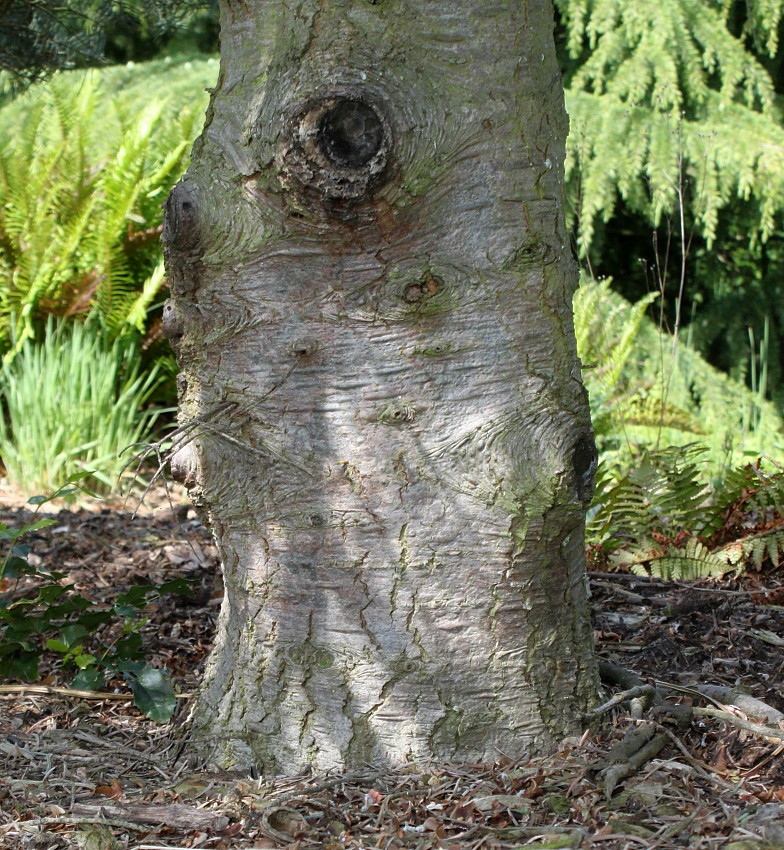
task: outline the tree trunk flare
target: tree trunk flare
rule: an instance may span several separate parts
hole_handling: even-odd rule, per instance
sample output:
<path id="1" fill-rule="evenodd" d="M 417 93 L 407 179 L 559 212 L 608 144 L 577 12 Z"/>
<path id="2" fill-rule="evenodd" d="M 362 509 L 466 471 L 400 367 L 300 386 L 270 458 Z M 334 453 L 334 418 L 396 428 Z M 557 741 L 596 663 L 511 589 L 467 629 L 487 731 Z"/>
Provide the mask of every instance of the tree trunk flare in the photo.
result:
<path id="1" fill-rule="evenodd" d="M 180 427 L 171 464 L 213 530 L 222 557 L 226 590 L 215 644 L 189 724 L 191 752 L 211 765 L 273 773 L 426 760 L 483 762 L 544 752 L 581 728 L 581 717 L 598 692 L 584 584 L 583 531 L 596 457 L 572 327 L 571 301 L 577 277 L 562 216 L 564 143 L 567 130 L 549 0 L 222 0 L 221 73 L 189 171 L 169 197 L 164 236 L 172 295 L 163 322 L 180 362 Z"/>

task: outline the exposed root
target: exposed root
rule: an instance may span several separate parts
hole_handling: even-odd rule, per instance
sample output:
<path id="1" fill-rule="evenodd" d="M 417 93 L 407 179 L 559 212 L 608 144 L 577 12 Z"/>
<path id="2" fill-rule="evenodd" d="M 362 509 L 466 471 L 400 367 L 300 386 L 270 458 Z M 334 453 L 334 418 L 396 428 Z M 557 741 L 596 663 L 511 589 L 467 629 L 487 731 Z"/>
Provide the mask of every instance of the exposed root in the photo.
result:
<path id="1" fill-rule="evenodd" d="M 661 690 L 644 682 L 631 672 L 612 664 L 599 662 L 600 676 L 605 683 L 619 685 L 625 689 L 589 713 L 588 720 L 593 721 L 618 705 L 629 704 L 631 717 L 640 721 L 644 711 L 649 711 L 652 716 L 665 715 L 675 719 L 679 728 L 686 728 L 694 716 L 711 717 L 736 726 L 771 743 L 781 743 L 784 747 L 784 715 L 765 703 L 729 689 L 707 685 L 688 688 L 656 682 L 663 686 Z M 675 735 L 659 723 L 646 721 L 630 731 L 592 770 L 599 773 L 606 798 L 610 798 L 620 783 L 641 768 L 646 762 L 655 757 L 670 740 L 679 741 Z M 687 693 L 698 699 L 714 702 L 718 707 L 698 707 L 676 702 L 665 697 L 668 690 Z M 745 717 L 744 710 L 751 714 L 778 724 L 779 728 L 752 722 Z M 700 765 L 700 770 L 710 769 L 707 765 Z M 726 709 L 731 706 L 737 709 L 737 713 Z"/>

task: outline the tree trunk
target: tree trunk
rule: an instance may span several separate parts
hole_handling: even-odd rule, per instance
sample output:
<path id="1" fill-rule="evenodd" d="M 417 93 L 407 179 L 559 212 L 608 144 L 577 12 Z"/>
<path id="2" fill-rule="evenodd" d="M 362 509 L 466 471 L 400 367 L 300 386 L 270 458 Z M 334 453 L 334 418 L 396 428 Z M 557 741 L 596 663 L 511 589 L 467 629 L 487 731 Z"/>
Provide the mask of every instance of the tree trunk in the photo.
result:
<path id="1" fill-rule="evenodd" d="M 581 728 L 581 713 L 595 697 L 596 679 L 584 586 L 583 513 L 591 492 L 595 452 L 572 329 L 571 300 L 577 277 L 562 216 L 562 172 L 567 123 L 554 51 L 550 0 L 223 0 L 221 73 L 191 167 L 168 201 L 165 238 L 172 297 L 165 310 L 165 328 L 180 361 L 180 432 L 172 462 L 215 534 L 223 562 L 226 589 L 216 642 L 190 722 L 191 749 L 211 764 L 279 773 L 424 759 L 486 761 L 546 751 Z"/>

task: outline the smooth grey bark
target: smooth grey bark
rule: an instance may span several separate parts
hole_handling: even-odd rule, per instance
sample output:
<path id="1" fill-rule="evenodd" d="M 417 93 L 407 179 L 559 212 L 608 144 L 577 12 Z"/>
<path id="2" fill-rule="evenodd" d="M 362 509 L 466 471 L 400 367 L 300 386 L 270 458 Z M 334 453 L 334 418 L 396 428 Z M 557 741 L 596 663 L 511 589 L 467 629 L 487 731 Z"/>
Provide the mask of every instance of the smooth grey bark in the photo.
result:
<path id="1" fill-rule="evenodd" d="M 180 434 L 171 464 L 213 529 L 222 557 L 226 590 L 215 647 L 190 722 L 191 750 L 210 763 L 277 773 L 423 759 L 485 761 L 546 751 L 581 727 L 581 715 L 597 693 L 584 584 L 583 513 L 591 492 L 595 452 L 572 328 L 571 301 L 577 277 L 562 217 L 565 117 L 549 0 L 223 0 L 221 74 L 190 169 L 168 200 L 165 239 L 172 295 L 164 322 L 180 364 Z"/>

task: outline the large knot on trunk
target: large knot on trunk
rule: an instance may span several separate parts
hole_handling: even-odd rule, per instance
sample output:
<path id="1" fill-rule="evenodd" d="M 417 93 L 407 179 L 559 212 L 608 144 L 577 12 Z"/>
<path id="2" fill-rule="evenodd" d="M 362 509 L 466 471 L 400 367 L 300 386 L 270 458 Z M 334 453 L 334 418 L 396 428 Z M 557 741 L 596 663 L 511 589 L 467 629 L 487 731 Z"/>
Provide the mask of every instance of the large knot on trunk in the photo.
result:
<path id="1" fill-rule="evenodd" d="M 380 103 L 361 90 L 351 88 L 309 100 L 295 112 L 285 128 L 278 156 L 281 183 L 294 197 L 297 203 L 332 218 L 347 218 L 358 204 L 370 200 L 374 190 L 386 179 L 393 143 L 393 135 L 389 120 Z"/>

